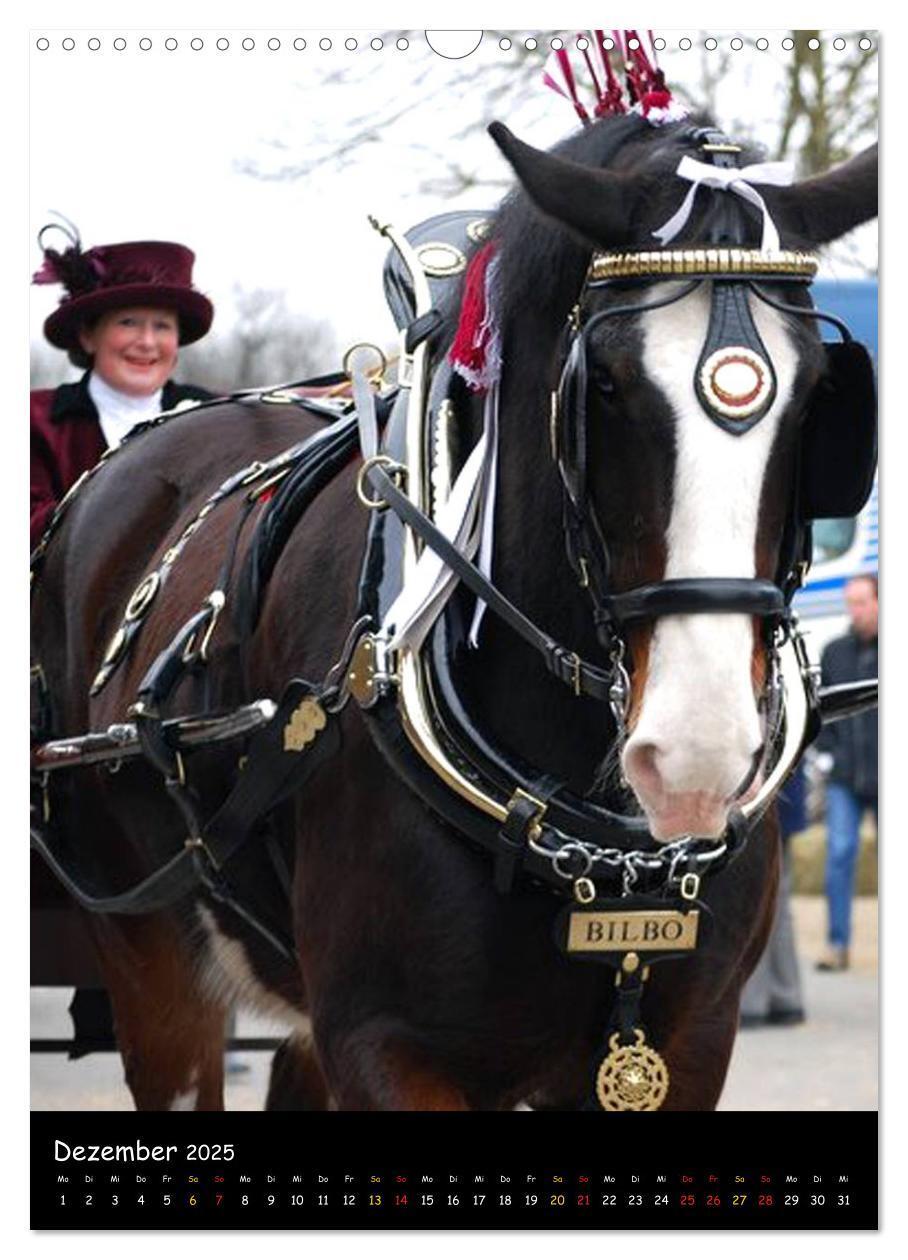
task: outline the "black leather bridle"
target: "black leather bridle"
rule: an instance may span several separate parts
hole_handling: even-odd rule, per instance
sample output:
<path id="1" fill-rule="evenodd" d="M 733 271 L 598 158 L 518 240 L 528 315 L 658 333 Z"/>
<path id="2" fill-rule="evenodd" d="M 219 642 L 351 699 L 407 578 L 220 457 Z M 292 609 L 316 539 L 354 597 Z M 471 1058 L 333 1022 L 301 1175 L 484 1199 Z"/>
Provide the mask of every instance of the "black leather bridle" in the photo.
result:
<path id="1" fill-rule="evenodd" d="M 631 623 L 672 615 L 696 613 L 741 613 L 762 618 L 767 644 L 790 618 L 793 595 L 802 583 L 810 560 L 810 524 L 802 520 L 797 495 L 792 503 L 775 578 L 700 577 L 662 580 L 618 593 L 611 590 L 609 549 L 590 494 L 587 465 L 591 337 L 601 326 L 617 318 L 638 315 L 682 301 L 708 280 L 712 282 L 710 324 L 695 375 L 696 394 L 711 420 L 735 437 L 748 431 L 769 411 L 775 396 L 774 370 L 750 313 L 748 296 L 751 292 L 768 305 L 787 314 L 834 324 L 845 342 L 857 349 L 844 322 L 809 305 L 794 305 L 775 298 L 762 287 L 766 282 L 809 285 L 817 263 L 805 255 L 781 255 L 777 265 L 744 247 L 741 220 L 735 207 L 719 206 L 708 249 L 646 252 L 624 255 L 612 272 L 594 259 L 571 319 L 558 387 L 552 397 L 552 451 L 563 485 L 566 550 L 579 584 L 590 592 L 598 636 L 611 657 L 623 648 L 625 630 Z M 759 408 L 738 421 L 711 408 L 701 383 L 703 364 L 724 349 L 747 352 L 769 372 L 770 384 Z M 584 319 L 581 313 L 591 291 L 606 289 L 637 290 L 672 281 L 672 292 L 647 300 L 619 302 Z M 738 148 L 720 131 L 693 128 L 690 133 L 716 165 L 736 166 Z M 607 392 L 609 383 L 597 368 L 599 389 Z M 677 272 L 667 270 L 666 259 L 677 260 Z M 719 190 L 712 195 L 735 201 Z"/>

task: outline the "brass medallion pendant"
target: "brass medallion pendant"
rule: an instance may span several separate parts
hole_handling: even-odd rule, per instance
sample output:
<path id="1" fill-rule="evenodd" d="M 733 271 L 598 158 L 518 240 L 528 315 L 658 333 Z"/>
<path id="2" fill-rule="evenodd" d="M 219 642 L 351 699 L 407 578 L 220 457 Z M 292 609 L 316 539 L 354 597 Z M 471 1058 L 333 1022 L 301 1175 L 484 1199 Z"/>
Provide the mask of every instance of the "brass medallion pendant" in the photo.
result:
<path id="1" fill-rule="evenodd" d="M 619 1046 L 619 1032 L 613 1033 L 609 1040 L 609 1052 L 600 1065 L 596 1080 L 596 1094 L 604 1111 L 654 1111 L 660 1108 L 667 1094 L 669 1083 L 668 1069 L 662 1057 L 646 1043 L 643 1031 L 637 1027 L 635 1031 L 636 1044 Z"/>

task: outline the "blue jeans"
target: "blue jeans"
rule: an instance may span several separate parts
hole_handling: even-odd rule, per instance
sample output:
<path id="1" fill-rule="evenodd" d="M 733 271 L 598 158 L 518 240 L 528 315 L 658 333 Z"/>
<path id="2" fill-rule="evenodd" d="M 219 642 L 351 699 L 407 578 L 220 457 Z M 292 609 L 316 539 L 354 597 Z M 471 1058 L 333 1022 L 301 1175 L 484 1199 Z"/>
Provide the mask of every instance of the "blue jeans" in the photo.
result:
<path id="1" fill-rule="evenodd" d="M 831 946 L 844 949 L 849 945 L 851 933 L 851 909 L 855 872 L 859 850 L 859 827 L 865 809 L 872 808 L 876 815 L 876 802 L 856 796 L 847 786 L 830 781 L 826 790 L 827 829 L 826 886 L 829 919 L 828 938 Z"/>

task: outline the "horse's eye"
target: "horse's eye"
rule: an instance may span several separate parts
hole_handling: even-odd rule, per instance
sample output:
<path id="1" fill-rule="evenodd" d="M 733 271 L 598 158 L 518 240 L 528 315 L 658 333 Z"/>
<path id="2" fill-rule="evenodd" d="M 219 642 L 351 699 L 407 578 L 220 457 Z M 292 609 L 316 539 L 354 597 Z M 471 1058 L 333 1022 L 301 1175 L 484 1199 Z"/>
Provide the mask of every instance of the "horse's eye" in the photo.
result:
<path id="1" fill-rule="evenodd" d="M 597 369 L 594 368 L 591 374 L 591 384 L 601 395 L 610 396 L 615 393 L 614 380 L 605 368 Z"/>

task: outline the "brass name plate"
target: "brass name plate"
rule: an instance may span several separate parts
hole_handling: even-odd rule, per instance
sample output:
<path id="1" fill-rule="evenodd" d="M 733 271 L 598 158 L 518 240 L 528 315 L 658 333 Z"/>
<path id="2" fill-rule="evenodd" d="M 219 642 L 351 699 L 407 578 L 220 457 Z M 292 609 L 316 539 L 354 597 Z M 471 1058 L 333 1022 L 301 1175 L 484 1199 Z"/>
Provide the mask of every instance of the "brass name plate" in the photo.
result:
<path id="1" fill-rule="evenodd" d="M 700 911 L 694 910 L 684 913 L 672 910 L 594 911 L 575 911 L 570 914 L 567 948 L 567 952 L 612 952 L 630 950 L 637 952 L 675 950 L 690 950 L 696 947 Z"/>

